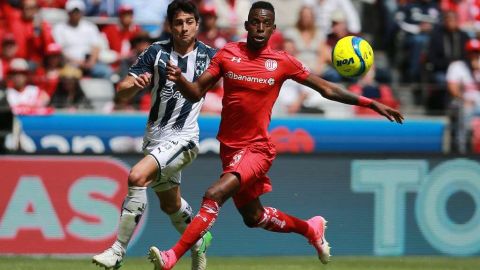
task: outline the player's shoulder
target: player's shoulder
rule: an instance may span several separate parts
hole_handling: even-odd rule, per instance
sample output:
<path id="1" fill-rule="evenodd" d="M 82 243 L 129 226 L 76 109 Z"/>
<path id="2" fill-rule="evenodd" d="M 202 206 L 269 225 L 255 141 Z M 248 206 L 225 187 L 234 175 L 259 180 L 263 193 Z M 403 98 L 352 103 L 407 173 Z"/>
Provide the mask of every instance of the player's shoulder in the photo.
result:
<path id="1" fill-rule="evenodd" d="M 230 42 L 226 44 L 220 51 L 235 53 L 237 53 L 241 51 L 244 46 L 245 48 L 245 42 Z"/>
<path id="2" fill-rule="evenodd" d="M 273 58 L 278 61 L 297 62 L 295 57 L 283 50 L 279 50 L 271 49 L 270 52 L 270 57 Z"/>
<path id="3" fill-rule="evenodd" d="M 160 53 L 168 55 L 170 54 L 172 48 L 172 44 L 170 40 L 168 39 L 166 40 L 162 40 L 154 42 L 146 49 L 144 51 L 140 56 L 147 55 L 151 57 L 155 57 L 158 53 Z"/>
<path id="4" fill-rule="evenodd" d="M 278 66 L 283 68 L 292 67 L 303 70 L 308 71 L 309 71 L 309 68 L 294 56 L 287 52 L 283 50 L 273 50 L 272 48 L 270 57 L 272 60 L 276 60 L 278 62 Z"/>
<path id="5" fill-rule="evenodd" d="M 171 52 L 169 51 L 171 50 L 173 45 L 172 46 L 172 42 L 170 39 L 166 39 L 164 40 L 160 40 L 152 43 L 150 46 L 151 47 L 157 50 L 163 50 L 167 52 Z"/>
<path id="6" fill-rule="evenodd" d="M 213 58 L 213 57 L 217 52 L 219 50 L 208 45 L 201 41 L 197 41 L 197 47 L 200 51 L 198 52 L 202 53 L 206 53 L 207 54 L 209 58 Z"/>

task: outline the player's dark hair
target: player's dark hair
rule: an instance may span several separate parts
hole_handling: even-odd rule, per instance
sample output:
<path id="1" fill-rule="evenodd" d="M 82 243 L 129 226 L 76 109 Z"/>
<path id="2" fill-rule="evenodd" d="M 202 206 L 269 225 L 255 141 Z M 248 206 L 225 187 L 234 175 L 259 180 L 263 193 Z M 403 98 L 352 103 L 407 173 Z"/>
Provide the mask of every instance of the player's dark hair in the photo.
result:
<path id="1" fill-rule="evenodd" d="M 188 0 L 175 0 L 169 4 L 167 10 L 167 18 L 169 23 L 172 23 L 175 16 L 177 12 L 182 11 L 189 14 L 193 14 L 196 21 L 197 22 L 199 21 L 200 15 L 199 17 L 199 12 L 197 7 L 192 1 Z"/>
<path id="2" fill-rule="evenodd" d="M 255 9 L 265 9 L 271 11 L 275 16 L 275 11 L 273 5 L 271 3 L 264 1 L 260 1 L 253 3 L 250 9 L 250 12 Z"/>

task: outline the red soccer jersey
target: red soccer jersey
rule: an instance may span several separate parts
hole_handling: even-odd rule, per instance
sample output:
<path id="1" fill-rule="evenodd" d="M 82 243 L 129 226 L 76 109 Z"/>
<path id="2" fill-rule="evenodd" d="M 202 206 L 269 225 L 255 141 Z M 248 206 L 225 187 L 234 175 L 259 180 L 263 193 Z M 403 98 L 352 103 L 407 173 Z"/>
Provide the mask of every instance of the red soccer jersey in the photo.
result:
<path id="1" fill-rule="evenodd" d="M 241 147 L 256 142 L 267 142 L 269 138 L 267 129 L 271 119 L 272 108 L 278 96 L 280 88 L 285 80 L 292 79 L 300 82 L 305 80 L 310 74 L 306 67 L 293 57 L 282 51 L 277 51 L 267 47 L 260 51 L 256 52 L 248 50 L 245 42 L 228 44 L 216 54 L 207 70 L 212 76 L 224 78 L 224 91 L 222 115 L 219 132 L 217 137 L 221 143 L 231 147 Z"/>

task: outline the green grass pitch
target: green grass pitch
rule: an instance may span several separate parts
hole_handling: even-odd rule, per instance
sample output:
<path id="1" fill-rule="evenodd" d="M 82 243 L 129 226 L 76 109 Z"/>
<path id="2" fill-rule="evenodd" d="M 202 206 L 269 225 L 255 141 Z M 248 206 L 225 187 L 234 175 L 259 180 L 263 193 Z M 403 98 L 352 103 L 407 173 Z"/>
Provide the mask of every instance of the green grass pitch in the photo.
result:
<path id="1" fill-rule="evenodd" d="M 278 269 L 285 270 L 317 270 L 321 269 L 330 270 L 480 270 L 480 257 L 469 257 L 465 258 L 451 257 L 426 257 L 422 256 L 416 257 L 358 257 L 338 256 L 332 258 L 332 262 L 326 266 L 322 265 L 315 257 L 210 257 L 208 270 L 274 270 Z M 0 257 L 0 270 L 75 270 L 102 269 L 92 264 L 89 258 L 79 259 L 40 258 L 18 257 Z M 153 266 L 148 262 L 146 258 L 133 258 L 127 258 L 121 270 L 152 270 Z M 190 263 L 188 258 L 183 258 L 175 269 L 182 270 L 190 269 Z"/>

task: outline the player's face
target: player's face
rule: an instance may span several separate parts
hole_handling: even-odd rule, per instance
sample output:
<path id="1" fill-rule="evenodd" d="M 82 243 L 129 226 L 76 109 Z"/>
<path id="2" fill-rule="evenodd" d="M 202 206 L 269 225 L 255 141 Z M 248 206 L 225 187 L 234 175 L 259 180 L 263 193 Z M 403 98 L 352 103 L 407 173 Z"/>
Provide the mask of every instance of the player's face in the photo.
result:
<path id="1" fill-rule="evenodd" d="M 245 22 L 245 28 L 248 33 L 247 38 L 247 43 L 250 48 L 254 49 L 258 49 L 262 48 L 268 44 L 269 39 L 276 27 L 274 20 L 274 14 L 270 10 L 262 9 L 253 9 L 249 14 L 248 21 Z"/>
<path id="2" fill-rule="evenodd" d="M 193 14 L 186 13 L 182 11 L 176 13 L 171 24 L 171 33 L 173 38 L 175 42 L 184 45 L 192 44 L 195 40 L 197 31 L 199 25 L 195 18 Z"/>

